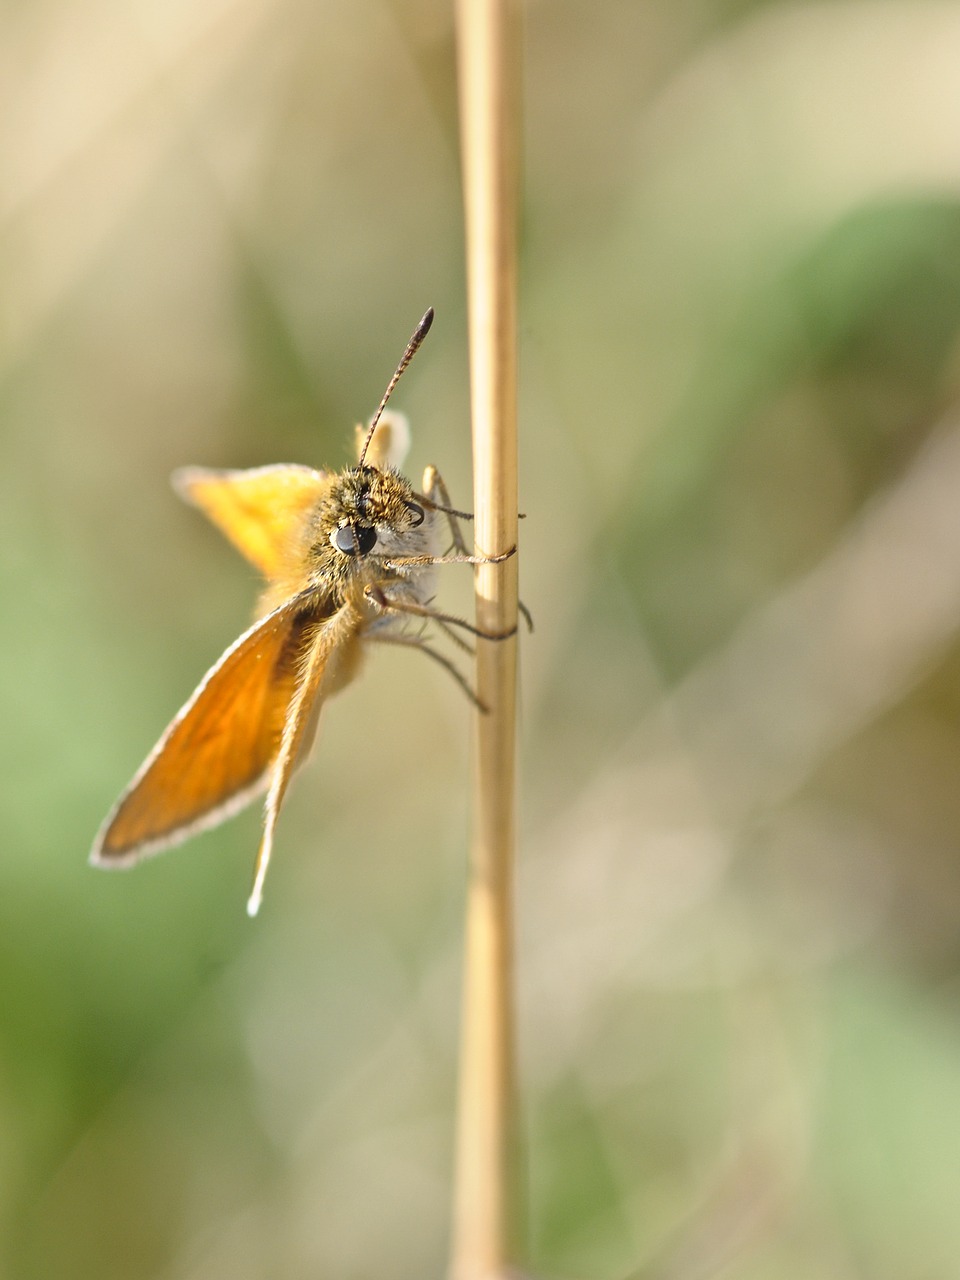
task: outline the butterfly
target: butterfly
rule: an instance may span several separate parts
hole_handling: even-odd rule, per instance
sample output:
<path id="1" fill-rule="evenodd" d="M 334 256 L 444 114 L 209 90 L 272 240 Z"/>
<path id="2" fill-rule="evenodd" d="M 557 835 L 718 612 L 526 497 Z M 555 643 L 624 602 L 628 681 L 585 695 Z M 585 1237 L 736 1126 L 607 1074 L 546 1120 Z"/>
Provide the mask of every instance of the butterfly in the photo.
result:
<path id="1" fill-rule="evenodd" d="M 468 649 L 458 630 L 500 640 L 431 605 L 435 565 L 494 563 L 507 559 L 516 549 L 491 557 L 469 555 L 458 521 L 472 517 L 453 508 L 439 472 L 427 466 L 419 492 L 397 469 L 409 443 L 409 430 L 402 415 L 384 412 L 390 395 L 433 323 L 432 308 L 419 322 L 368 428 L 359 428 L 357 465 L 334 473 L 289 463 L 235 471 L 188 468 L 175 473 L 174 485 L 185 499 L 199 508 L 261 573 L 266 581 L 254 623 L 226 650 L 170 724 L 108 816 L 95 839 L 90 861 L 100 868 L 126 867 L 224 821 L 265 792 L 264 822 L 247 909 L 251 917 L 259 911 L 279 814 L 294 771 L 310 751 L 324 701 L 352 681 L 371 642 L 419 648 L 446 668 L 476 703 L 476 696 L 454 663 L 425 639 L 427 627 L 437 628 Z M 440 551 L 444 523 L 449 531 L 451 551 Z"/>

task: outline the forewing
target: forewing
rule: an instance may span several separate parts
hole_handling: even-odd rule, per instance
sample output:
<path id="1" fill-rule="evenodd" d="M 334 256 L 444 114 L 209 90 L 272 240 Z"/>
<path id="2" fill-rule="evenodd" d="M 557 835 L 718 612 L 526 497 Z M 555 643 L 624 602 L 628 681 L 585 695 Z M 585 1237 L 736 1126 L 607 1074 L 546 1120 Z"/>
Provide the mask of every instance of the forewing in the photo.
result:
<path id="1" fill-rule="evenodd" d="M 202 510 L 247 559 L 271 580 L 284 574 L 304 520 L 329 487 L 329 477 L 308 467 L 291 464 L 279 464 L 247 470 L 209 470 L 201 468 L 184 468 L 174 473 L 173 485 L 185 499 Z"/>
<path id="2" fill-rule="evenodd" d="M 173 721 L 104 824 L 94 846 L 90 861 L 101 866 L 123 866 L 177 843 L 197 831 L 213 826 L 244 806 L 266 786 L 268 772 L 279 750 L 288 709 L 295 691 L 305 628 L 308 624 L 301 601 L 294 598 L 254 625 L 233 644 L 204 678 L 197 690 Z"/>

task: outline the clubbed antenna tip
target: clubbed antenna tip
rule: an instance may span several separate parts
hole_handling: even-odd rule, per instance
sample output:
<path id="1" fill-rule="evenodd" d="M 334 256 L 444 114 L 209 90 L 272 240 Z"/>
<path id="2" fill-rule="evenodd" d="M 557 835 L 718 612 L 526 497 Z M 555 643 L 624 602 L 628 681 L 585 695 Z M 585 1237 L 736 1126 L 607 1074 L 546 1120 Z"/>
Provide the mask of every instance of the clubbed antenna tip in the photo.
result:
<path id="1" fill-rule="evenodd" d="M 433 307 L 429 307 L 421 319 L 411 340 L 418 346 L 428 332 L 433 322 L 435 312 Z"/>

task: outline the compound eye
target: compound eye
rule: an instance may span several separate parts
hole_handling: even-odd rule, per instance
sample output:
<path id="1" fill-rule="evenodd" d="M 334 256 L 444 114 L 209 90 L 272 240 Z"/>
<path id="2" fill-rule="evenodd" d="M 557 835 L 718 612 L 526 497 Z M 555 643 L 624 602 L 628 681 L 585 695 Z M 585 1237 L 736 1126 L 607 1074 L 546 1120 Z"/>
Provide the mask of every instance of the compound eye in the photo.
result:
<path id="1" fill-rule="evenodd" d="M 408 500 L 405 504 L 411 513 L 413 518 L 411 527 L 416 528 L 423 524 L 425 516 L 423 508 L 418 504 Z"/>
<path id="2" fill-rule="evenodd" d="M 377 534 L 375 528 L 349 524 L 338 527 L 331 535 L 330 541 L 335 548 L 347 556 L 365 555 L 374 547 L 377 541 Z"/>

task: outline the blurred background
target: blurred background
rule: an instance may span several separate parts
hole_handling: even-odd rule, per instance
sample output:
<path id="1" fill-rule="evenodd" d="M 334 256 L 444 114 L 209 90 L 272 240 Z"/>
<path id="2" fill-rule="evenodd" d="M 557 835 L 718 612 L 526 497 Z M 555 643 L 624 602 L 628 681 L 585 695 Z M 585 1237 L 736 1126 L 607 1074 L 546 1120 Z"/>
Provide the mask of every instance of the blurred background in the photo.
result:
<path id="1" fill-rule="evenodd" d="M 955 1276 L 960 1237 L 960 51 L 957 3 L 562 0 L 526 6 L 526 151 L 522 278 L 522 592 L 538 627 L 523 643 L 523 841 L 518 887 L 522 1085 L 528 1167 L 531 1269 L 555 1277 L 934 1280 Z M 415 427 L 410 474 L 436 462 L 461 506 L 470 503 L 468 402 L 453 39 L 449 7 L 434 0 L 286 3 L 262 0 L 43 0 L 0 8 L 0 754 L 0 1276 L 151 1280 L 443 1275 L 452 1148 L 470 731 L 470 708 L 445 673 L 411 653 L 384 651 L 325 713 L 316 752 L 286 805 L 261 918 L 243 913 L 260 822 L 257 808 L 177 851 L 116 877 L 86 867 L 90 841 L 116 795 L 209 665 L 246 625 L 257 588 L 248 566 L 168 486 L 177 465 L 343 464 L 425 306 L 437 307 L 434 330 L 395 398 Z M 450 569 L 443 601 L 467 609 L 470 581 Z"/>

